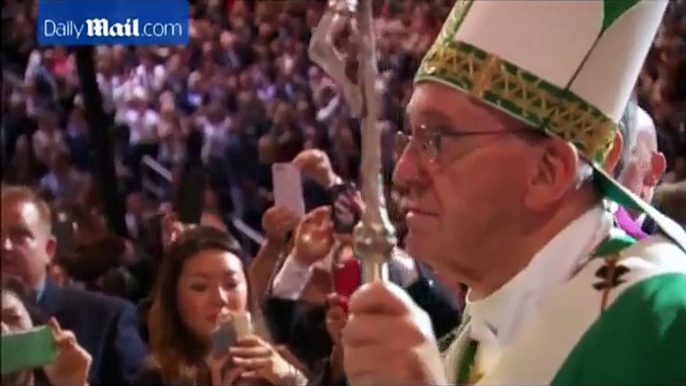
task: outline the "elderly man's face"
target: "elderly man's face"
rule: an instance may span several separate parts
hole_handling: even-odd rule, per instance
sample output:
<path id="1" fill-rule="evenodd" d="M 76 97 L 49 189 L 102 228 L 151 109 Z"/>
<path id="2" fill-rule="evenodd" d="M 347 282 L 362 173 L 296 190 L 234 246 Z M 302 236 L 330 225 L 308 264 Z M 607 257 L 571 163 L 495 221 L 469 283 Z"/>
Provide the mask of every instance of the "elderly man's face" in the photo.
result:
<path id="1" fill-rule="evenodd" d="M 531 141 L 511 131 L 521 130 L 523 125 L 511 118 L 471 99 L 467 96 L 437 83 L 420 83 L 415 89 L 408 107 L 408 126 L 405 131 L 413 137 L 398 160 L 393 181 L 403 194 L 402 206 L 407 212 L 407 228 L 406 248 L 410 254 L 428 263 L 440 273 L 459 272 L 471 272 L 479 268 L 480 251 L 487 244 L 497 243 L 498 232 L 507 229 L 511 234 L 524 213 L 528 187 L 541 152 Z M 422 130 L 434 131 L 433 128 L 441 128 L 449 134 L 438 137 L 438 151 L 433 153 L 425 147 L 419 139 Z M 480 134 L 456 137 L 451 133 L 479 133 Z"/>

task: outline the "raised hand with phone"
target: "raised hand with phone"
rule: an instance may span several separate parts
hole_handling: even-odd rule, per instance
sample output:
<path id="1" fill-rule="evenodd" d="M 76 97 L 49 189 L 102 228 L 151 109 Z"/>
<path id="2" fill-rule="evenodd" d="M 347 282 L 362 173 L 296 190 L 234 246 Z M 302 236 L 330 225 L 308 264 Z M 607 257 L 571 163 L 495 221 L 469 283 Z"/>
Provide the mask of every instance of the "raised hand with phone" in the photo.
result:
<path id="1" fill-rule="evenodd" d="M 293 239 L 293 247 L 273 279 L 271 285 L 270 296 L 274 298 L 295 300 L 300 299 L 316 304 L 324 304 L 325 297 L 331 290 L 331 252 L 335 242 L 330 205 L 325 205 L 309 212 L 302 217 L 295 232 Z M 281 328 L 277 326 L 273 328 Z"/>
<path id="2" fill-rule="evenodd" d="M 87 385 L 88 374 L 92 360 L 91 356 L 84 348 L 79 345 L 73 332 L 61 329 L 60 325 L 55 318 L 51 318 L 48 324 L 52 332 L 57 351 L 55 359 L 50 363 L 44 366 L 43 369 L 49 381 L 51 386 L 64 386 Z"/>
<path id="3" fill-rule="evenodd" d="M 227 316 L 212 335 L 212 351 L 207 360 L 213 385 L 249 384 L 253 385 L 265 381 L 272 385 L 280 385 L 301 384 L 305 379 L 303 375 L 279 353 L 277 349 L 269 343 L 253 333 L 249 313 L 236 313 Z"/>
<path id="4" fill-rule="evenodd" d="M 252 300 L 255 305 L 259 305 L 262 300 L 272 278 L 275 268 L 278 264 L 281 255 L 288 243 L 288 235 L 298 226 L 299 218 L 295 212 L 284 206 L 278 205 L 274 205 L 265 211 L 262 217 L 262 227 L 266 237 L 266 243 L 260 247 L 260 249 L 250 265 L 249 270 L 249 278 L 251 285 L 251 294 Z"/>
<path id="5" fill-rule="evenodd" d="M 344 236 L 352 236 L 354 228 L 360 219 L 364 204 L 361 199 L 359 190 L 351 183 L 341 183 L 330 187 L 329 190 L 332 209 L 332 219 L 334 223 L 334 230 L 337 235 L 345 241 L 352 244 L 352 238 Z"/>
<path id="6" fill-rule="evenodd" d="M 326 206 L 315 209 L 305 215 L 298 226 L 296 231 L 292 255 L 297 260 L 304 265 L 309 266 L 327 256 L 331 250 L 334 242 L 333 235 L 333 223 L 331 217 L 331 208 Z"/>
<path id="7" fill-rule="evenodd" d="M 229 352 L 230 347 L 235 345 L 239 337 L 248 335 L 252 332 L 252 328 L 250 320 L 250 314 L 245 312 L 235 312 L 221 316 L 221 320 L 219 325 L 211 334 L 212 347 L 211 351 L 206 360 L 210 372 L 211 382 L 212 385 L 232 385 L 240 381 L 245 371 L 241 366 L 237 366 Z"/>
<path id="8" fill-rule="evenodd" d="M 51 386 L 75 386 L 88 384 L 88 375 L 92 359 L 91 355 L 79 345 L 73 332 L 61 329 L 56 320 L 52 317 L 48 326 L 33 328 L 25 331 L 8 333 L 3 331 L 2 341 L 3 349 L 3 362 L 3 384 L 14 384 L 13 380 L 24 378 L 25 372 L 41 368 Z"/>
<path id="9" fill-rule="evenodd" d="M 291 163 L 299 169 L 304 176 L 309 178 L 316 182 L 324 188 L 328 188 L 341 181 L 334 171 L 328 156 L 324 151 L 317 149 L 307 149 L 298 154 Z"/>
<path id="10" fill-rule="evenodd" d="M 11 385 L 32 383 L 38 371 L 42 373 L 51 386 L 72 386 L 87 385 L 89 372 L 92 361 L 92 357 L 77 341 L 76 337 L 72 331 L 63 330 L 55 318 L 50 318 L 47 325 L 34 327 L 34 323 L 29 315 L 28 306 L 30 302 L 17 283 L 13 283 L 12 279 L 3 276 L 2 285 L 2 337 L 0 341 L 2 348 L 2 385 Z"/>
<path id="11" fill-rule="evenodd" d="M 269 241 L 281 243 L 285 242 L 287 235 L 295 229 L 298 224 L 299 218 L 297 214 L 287 207 L 279 205 L 274 205 L 265 212 L 262 218 L 262 225 L 265 235 Z"/>
<path id="12" fill-rule="evenodd" d="M 275 347 L 265 341 L 256 335 L 249 335 L 238 340 L 236 345 L 229 348 L 229 353 L 235 366 L 242 368 L 244 371 L 241 378 L 250 384 L 254 384 L 261 379 L 267 380 L 271 385 L 284 385 L 305 384 L 306 379 L 294 366 L 284 359 Z"/>

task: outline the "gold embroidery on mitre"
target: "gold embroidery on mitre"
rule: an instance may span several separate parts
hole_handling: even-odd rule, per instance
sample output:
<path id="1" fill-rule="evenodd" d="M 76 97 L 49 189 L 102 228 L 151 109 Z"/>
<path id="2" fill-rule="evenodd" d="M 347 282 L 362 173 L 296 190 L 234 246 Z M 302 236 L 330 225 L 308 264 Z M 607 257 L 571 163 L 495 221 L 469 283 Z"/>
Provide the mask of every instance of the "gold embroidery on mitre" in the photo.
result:
<path id="1" fill-rule="evenodd" d="M 458 29 L 472 4 L 475 0 L 457 0 L 455 3 L 448 17 L 444 23 L 438 37 L 437 41 L 441 41 L 444 42 L 453 38 L 454 34 Z"/>
<path id="2" fill-rule="evenodd" d="M 501 62 L 497 56 L 491 56 L 482 63 L 478 71 L 474 73 L 471 91 L 472 94 L 481 97 L 486 90 L 491 90 L 493 82 L 497 80 L 497 76 L 501 71 L 500 66 Z"/>
<path id="3" fill-rule="evenodd" d="M 615 123 L 595 107 L 570 92 L 565 92 L 535 75 L 478 48 L 464 42 L 444 40 L 437 40 L 424 58 L 417 73 L 416 81 L 434 78 L 447 82 L 483 100 L 499 107 L 527 121 L 537 127 L 545 127 L 549 131 L 571 142 L 588 158 L 599 162 L 603 161 L 612 144 L 617 127 Z"/>

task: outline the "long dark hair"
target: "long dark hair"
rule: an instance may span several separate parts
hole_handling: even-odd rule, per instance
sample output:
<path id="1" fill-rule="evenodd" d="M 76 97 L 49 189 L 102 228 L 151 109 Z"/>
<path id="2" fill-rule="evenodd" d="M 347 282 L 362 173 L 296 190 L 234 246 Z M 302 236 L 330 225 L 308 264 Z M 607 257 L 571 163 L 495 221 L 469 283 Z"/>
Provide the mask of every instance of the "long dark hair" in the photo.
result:
<path id="1" fill-rule="evenodd" d="M 200 364 L 206 349 L 200 341 L 188 331 L 184 325 L 177 308 L 177 287 L 179 278 L 186 262 L 192 257 L 205 250 L 216 249 L 229 252 L 239 257 L 243 263 L 244 273 L 246 269 L 246 262 L 245 255 L 240 245 L 230 234 L 212 227 L 199 226 L 186 231 L 170 246 L 162 261 L 153 292 L 152 303 L 148 319 L 148 325 L 150 337 L 150 347 L 153 360 L 160 369 L 165 383 L 175 383 L 186 378 L 182 369 Z"/>

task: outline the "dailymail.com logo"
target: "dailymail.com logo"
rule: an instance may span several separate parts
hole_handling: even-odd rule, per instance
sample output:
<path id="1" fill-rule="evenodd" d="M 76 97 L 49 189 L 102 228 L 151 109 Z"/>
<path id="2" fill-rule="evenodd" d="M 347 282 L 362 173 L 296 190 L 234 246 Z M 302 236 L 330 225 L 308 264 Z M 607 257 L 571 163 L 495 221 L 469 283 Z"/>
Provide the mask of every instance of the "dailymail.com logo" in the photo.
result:
<path id="1" fill-rule="evenodd" d="M 50 38 L 55 37 L 62 38 L 75 37 L 79 40 L 82 36 L 87 37 L 151 37 L 182 36 L 183 32 L 183 25 L 180 23 L 155 23 L 149 22 L 141 23 L 140 19 L 127 19 L 123 22 L 113 22 L 104 18 L 97 19 L 86 19 L 84 23 L 79 24 L 70 20 L 63 20 L 45 19 L 43 23 L 43 31 L 44 36 Z"/>
<path id="2" fill-rule="evenodd" d="M 129 45 L 178 45 L 187 43 L 189 34 L 188 4 L 186 0 L 147 0 L 141 1 L 119 0 L 39 0 L 37 29 L 39 43 L 43 45 L 108 45 L 112 44 Z"/>

